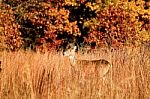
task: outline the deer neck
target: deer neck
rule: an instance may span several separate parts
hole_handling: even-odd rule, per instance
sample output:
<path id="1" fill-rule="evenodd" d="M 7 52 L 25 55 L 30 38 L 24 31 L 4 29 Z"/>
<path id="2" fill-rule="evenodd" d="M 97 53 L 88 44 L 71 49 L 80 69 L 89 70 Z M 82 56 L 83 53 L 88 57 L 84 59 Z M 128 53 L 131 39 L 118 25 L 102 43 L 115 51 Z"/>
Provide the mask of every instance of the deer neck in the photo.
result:
<path id="1" fill-rule="evenodd" d="M 76 63 L 76 57 L 75 56 L 71 56 L 69 57 L 71 65 L 73 65 L 73 67 Z"/>

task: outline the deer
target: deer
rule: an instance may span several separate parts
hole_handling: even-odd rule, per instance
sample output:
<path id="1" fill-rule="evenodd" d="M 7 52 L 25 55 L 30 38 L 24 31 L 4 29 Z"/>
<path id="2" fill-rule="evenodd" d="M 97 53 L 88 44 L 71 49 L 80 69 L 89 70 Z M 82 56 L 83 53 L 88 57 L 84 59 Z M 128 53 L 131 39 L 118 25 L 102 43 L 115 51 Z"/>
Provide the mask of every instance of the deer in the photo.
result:
<path id="1" fill-rule="evenodd" d="M 69 58 L 69 60 L 72 70 L 75 71 L 76 67 L 80 66 L 78 65 L 83 66 L 94 66 L 95 70 L 93 70 L 97 73 L 98 73 L 99 76 L 105 76 L 108 72 L 112 66 L 111 62 L 108 61 L 104 59 L 89 60 L 83 60 L 77 59 L 76 54 L 77 46 L 73 46 L 67 49 L 67 50 L 63 52 L 64 56 L 70 57 Z"/>

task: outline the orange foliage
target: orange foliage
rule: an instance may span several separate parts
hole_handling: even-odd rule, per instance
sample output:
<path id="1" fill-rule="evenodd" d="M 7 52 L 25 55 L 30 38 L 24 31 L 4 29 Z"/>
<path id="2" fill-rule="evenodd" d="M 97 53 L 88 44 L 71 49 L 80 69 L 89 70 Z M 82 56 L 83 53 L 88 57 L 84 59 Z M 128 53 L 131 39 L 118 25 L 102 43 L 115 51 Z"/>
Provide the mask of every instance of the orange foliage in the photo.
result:
<path id="1" fill-rule="evenodd" d="M 0 5 L 1 6 L 0 15 L 0 25 L 2 36 L 4 40 L 8 47 L 7 48 L 11 50 L 16 50 L 21 47 L 22 43 L 22 38 L 20 37 L 21 33 L 20 31 L 19 33 L 19 30 L 20 26 L 15 22 L 15 18 L 14 13 L 11 8 L 10 6 L 6 5 Z"/>
<path id="2" fill-rule="evenodd" d="M 150 42 L 150 17 L 149 2 L 146 0 L 88 0 L 90 1 L 84 0 L 27 0 L 29 1 L 23 0 L 4 0 L 1 2 L 5 3 L 0 10 L 0 30 L 1 34 L 0 38 L 3 38 L 8 48 L 14 50 L 19 48 L 22 46 L 23 48 L 40 49 L 47 49 L 47 50 L 63 48 L 69 43 L 75 43 L 81 46 L 91 46 L 92 48 L 102 46 L 107 46 L 105 45 L 116 47 L 120 47 L 126 45 L 138 45 L 144 42 Z"/>

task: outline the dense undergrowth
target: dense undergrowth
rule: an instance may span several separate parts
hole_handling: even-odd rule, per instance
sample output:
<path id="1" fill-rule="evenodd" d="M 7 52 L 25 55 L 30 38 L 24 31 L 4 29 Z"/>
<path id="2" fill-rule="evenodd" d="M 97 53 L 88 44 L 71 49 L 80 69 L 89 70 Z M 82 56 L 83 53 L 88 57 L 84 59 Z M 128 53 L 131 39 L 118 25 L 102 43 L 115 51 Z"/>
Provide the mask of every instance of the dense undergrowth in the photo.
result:
<path id="1" fill-rule="evenodd" d="M 44 54 L 27 51 L 9 52 L 3 51 L 1 60 L 2 59 L 0 75 L 0 95 L 1 99 L 59 99 L 113 99 L 122 99 L 126 98 L 131 99 L 149 99 L 150 89 L 150 65 L 149 67 L 150 61 L 150 53 L 149 49 L 143 47 L 135 48 L 125 47 L 120 49 L 109 52 L 109 50 L 105 49 L 100 49 L 96 51 L 90 52 L 83 54 L 78 53 L 78 59 L 98 59 L 102 58 L 108 60 L 110 60 L 108 56 L 112 55 L 111 56 L 111 61 L 112 67 L 109 71 L 105 76 L 101 77 L 92 71 L 93 67 L 92 65 L 88 66 L 83 70 L 82 67 L 76 69 L 79 72 L 72 73 L 70 63 L 68 58 L 59 53 L 44 53 Z"/>

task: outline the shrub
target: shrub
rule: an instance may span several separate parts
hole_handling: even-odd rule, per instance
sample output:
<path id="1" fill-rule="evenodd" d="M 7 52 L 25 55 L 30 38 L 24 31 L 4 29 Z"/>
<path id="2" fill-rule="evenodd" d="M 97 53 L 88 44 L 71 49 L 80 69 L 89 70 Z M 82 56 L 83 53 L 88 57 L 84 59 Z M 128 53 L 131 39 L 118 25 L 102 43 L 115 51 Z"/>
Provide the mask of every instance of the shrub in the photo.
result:
<path id="1" fill-rule="evenodd" d="M 110 45 L 117 46 L 118 46 L 129 43 L 129 42 L 133 43 L 136 38 L 136 34 L 137 32 L 135 27 L 133 26 L 137 25 L 135 23 L 136 20 L 133 20 L 132 14 L 131 14 L 123 9 L 121 5 L 116 6 L 110 5 L 106 10 L 100 11 L 97 14 L 97 18 L 94 19 L 95 23 L 87 25 L 89 27 L 91 27 L 88 35 L 85 39 L 87 43 L 94 43 L 97 45 L 95 46 L 100 46 L 106 44 L 106 43 Z M 89 23 L 91 22 L 90 20 Z"/>
<path id="2" fill-rule="evenodd" d="M 22 43 L 22 38 L 20 37 L 21 33 L 20 31 L 19 33 L 19 30 L 20 26 L 15 22 L 15 18 L 14 13 L 11 8 L 10 6 L 3 4 L 1 4 L 0 7 L 0 28 L 1 38 L 1 42 L 2 42 L 4 46 L 2 46 L 8 49 L 13 50 L 13 51 L 19 49 L 21 46 L 23 42 Z"/>
<path id="3" fill-rule="evenodd" d="M 69 11 L 64 9 L 65 8 L 60 8 L 60 9 L 52 7 L 51 4 L 49 4 L 42 2 L 43 3 L 38 3 L 34 5 L 32 4 L 26 4 L 26 6 L 22 9 L 23 8 L 18 8 L 17 12 L 20 25 L 21 25 L 21 29 L 19 30 L 23 33 L 22 34 L 23 39 L 24 37 L 25 47 L 33 47 L 33 49 L 36 47 L 41 48 L 44 46 L 49 49 L 57 49 L 61 44 L 62 46 L 63 42 L 71 40 L 78 35 L 80 35 L 79 29 L 77 27 L 76 22 L 69 22 Z"/>

